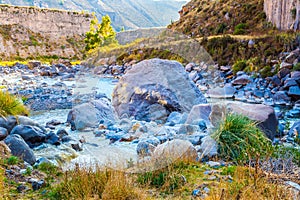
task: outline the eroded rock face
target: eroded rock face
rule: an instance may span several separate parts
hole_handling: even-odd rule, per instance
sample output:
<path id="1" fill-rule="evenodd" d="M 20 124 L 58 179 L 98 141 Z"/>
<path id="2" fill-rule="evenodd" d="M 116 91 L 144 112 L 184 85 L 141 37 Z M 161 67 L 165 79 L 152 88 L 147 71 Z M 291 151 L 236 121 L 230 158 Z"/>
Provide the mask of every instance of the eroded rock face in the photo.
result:
<path id="1" fill-rule="evenodd" d="M 299 22 L 300 14 L 299 16 L 300 6 L 300 2 L 297 0 L 264 0 L 264 10 L 266 14 L 267 18 L 267 20 L 273 23 L 278 29 L 283 30 L 299 30 Z"/>
<path id="2" fill-rule="evenodd" d="M 181 64 L 175 61 L 171 61 L 158 59 L 152 59 L 143 61 L 133 66 L 122 78 L 114 90 L 113 95 L 113 105 L 119 117 L 133 117 L 138 120 L 142 120 L 146 121 L 157 120 L 165 121 L 170 113 L 175 111 L 180 112 L 189 112 L 193 105 L 205 103 L 207 102 L 204 96 L 196 86 L 190 79 Z"/>

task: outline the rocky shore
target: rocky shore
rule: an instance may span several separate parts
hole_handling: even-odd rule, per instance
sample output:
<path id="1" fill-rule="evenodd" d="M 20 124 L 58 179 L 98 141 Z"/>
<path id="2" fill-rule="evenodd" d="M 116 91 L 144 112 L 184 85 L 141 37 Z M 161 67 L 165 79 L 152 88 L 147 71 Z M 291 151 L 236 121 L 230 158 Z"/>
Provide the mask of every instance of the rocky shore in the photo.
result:
<path id="1" fill-rule="evenodd" d="M 299 149 L 299 139 L 300 117 L 299 71 L 292 71 L 289 64 L 292 51 L 285 59 L 277 75 L 272 77 L 262 78 L 257 74 L 247 74 L 241 71 L 234 75 L 230 66 L 209 66 L 204 63 L 198 65 L 193 63 L 183 66 L 177 62 L 157 59 L 146 60 L 134 65 L 105 65 L 92 68 L 88 68 L 81 65 L 72 66 L 67 64 L 43 65 L 38 62 L 33 62 L 28 65 L 17 64 L 12 67 L 0 67 L 2 87 L 11 93 L 22 97 L 24 103 L 34 111 L 46 112 L 55 109 L 67 109 L 67 114 L 64 121 L 53 118 L 45 119 L 46 124 L 40 124 L 28 117 L 20 116 L 14 117 L 0 118 L 0 135 L 1 145 L 7 145 L 13 155 L 20 157 L 30 165 L 38 165 L 44 162 L 51 162 L 58 165 L 76 157 L 82 153 L 88 153 L 88 147 L 99 148 L 99 145 L 92 142 L 97 140 L 108 141 L 107 145 L 118 147 L 126 143 L 130 148 L 134 148 L 135 154 L 130 155 L 134 162 L 153 157 L 163 160 L 168 151 L 176 152 L 174 159 L 187 155 L 203 161 L 218 155 L 218 148 L 216 142 L 211 138 L 210 134 L 227 113 L 235 113 L 244 115 L 257 122 L 267 137 L 275 143 L 293 147 Z M 114 77 L 120 79 L 112 92 L 112 96 L 102 93 L 103 88 L 97 87 L 79 77 L 102 79 L 106 77 Z M 56 154 L 47 155 L 40 152 L 51 151 L 56 148 Z M 111 87 L 115 81 L 110 81 Z M 84 135 L 89 135 L 87 141 Z"/>

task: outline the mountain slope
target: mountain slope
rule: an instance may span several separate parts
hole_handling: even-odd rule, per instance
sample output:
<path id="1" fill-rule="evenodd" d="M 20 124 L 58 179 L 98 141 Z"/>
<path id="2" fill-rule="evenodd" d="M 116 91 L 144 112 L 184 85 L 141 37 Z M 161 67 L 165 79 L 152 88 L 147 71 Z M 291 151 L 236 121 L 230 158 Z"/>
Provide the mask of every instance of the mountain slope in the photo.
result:
<path id="1" fill-rule="evenodd" d="M 150 0 L 144 1 L 146 0 L 0 0 L 0 3 L 5 4 L 20 5 L 31 6 L 35 6 L 43 8 L 56 8 L 60 9 L 95 12 L 99 19 L 102 16 L 107 14 L 111 17 L 114 28 L 118 31 L 123 27 L 126 29 L 132 29 L 144 27 L 152 27 L 165 26 L 171 22 L 179 18 L 178 12 L 183 4 L 185 4 L 187 0 Z"/>
<path id="2" fill-rule="evenodd" d="M 265 29 L 266 30 L 272 27 L 266 20 L 266 16 L 264 12 L 264 0 L 192 0 L 180 10 L 180 19 L 168 26 L 173 30 L 195 37 L 204 36 L 224 34 L 223 33 L 240 35 L 241 34 L 248 34 L 258 32 L 262 33 Z"/>

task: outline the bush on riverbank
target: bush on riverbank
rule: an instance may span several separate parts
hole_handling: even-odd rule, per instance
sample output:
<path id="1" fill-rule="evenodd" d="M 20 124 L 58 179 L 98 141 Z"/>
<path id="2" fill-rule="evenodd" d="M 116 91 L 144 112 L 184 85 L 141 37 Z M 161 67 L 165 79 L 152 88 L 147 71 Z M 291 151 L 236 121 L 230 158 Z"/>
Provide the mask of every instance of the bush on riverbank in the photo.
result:
<path id="1" fill-rule="evenodd" d="M 263 158 L 272 155 L 273 149 L 271 142 L 257 126 L 255 122 L 244 116 L 235 114 L 228 114 L 223 122 L 221 122 L 217 130 L 213 133 L 212 137 L 216 140 L 219 145 L 219 152 L 221 157 L 227 160 L 232 160 L 238 162 L 244 163 L 250 160 Z"/>
<path id="2" fill-rule="evenodd" d="M 28 110 L 22 103 L 19 99 L 7 92 L 0 91 L 0 116 L 16 115 L 29 115 L 29 111 Z"/>

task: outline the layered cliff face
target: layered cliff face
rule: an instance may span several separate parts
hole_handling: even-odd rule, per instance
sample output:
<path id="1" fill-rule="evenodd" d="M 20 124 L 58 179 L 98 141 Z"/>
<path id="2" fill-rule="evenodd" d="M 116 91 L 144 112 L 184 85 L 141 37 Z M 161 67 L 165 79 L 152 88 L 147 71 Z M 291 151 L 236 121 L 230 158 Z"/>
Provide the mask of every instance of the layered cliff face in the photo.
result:
<path id="1" fill-rule="evenodd" d="M 264 0 L 264 10 L 266 14 L 268 21 L 272 22 L 278 29 L 283 30 L 299 30 L 300 26 L 299 25 L 300 5 L 300 1 L 298 0 Z"/>
<path id="2" fill-rule="evenodd" d="M 31 7 L 2 6 L 0 6 L 0 24 L 5 25 L 10 25 L 17 24 L 25 27 L 36 33 L 49 36 L 51 40 L 52 39 L 56 39 L 62 37 L 71 37 L 77 35 L 83 35 L 89 30 L 90 22 L 92 18 L 91 14 L 78 13 L 78 12 L 65 11 L 46 9 L 42 9 Z"/>
<path id="3" fill-rule="evenodd" d="M 46 9 L 41 9 L 30 7 L 0 6 L 0 53 L 1 59 L 29 58 L 45 57 L 64 57 L 69 58 L 82 56 L 80 50 L 83 45 L 82 42 L 85 34 L 89 29 L 90 22 L 92 18 L 92 15 L 85 13 L 72 12 Z"/>

